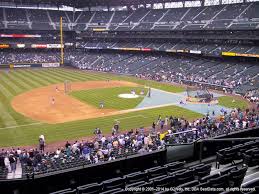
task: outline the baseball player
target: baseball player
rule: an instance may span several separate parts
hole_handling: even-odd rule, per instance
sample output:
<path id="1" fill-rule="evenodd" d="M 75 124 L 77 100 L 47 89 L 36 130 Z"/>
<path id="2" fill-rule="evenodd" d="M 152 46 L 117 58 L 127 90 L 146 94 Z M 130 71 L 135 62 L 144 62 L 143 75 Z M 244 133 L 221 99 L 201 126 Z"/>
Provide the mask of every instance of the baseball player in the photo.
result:
<path id="1" fill-rule="evenodd" d="M 51 99 L 51 104 L 54 105 L 55 103 L 55 98 L 53 96 Z"/>

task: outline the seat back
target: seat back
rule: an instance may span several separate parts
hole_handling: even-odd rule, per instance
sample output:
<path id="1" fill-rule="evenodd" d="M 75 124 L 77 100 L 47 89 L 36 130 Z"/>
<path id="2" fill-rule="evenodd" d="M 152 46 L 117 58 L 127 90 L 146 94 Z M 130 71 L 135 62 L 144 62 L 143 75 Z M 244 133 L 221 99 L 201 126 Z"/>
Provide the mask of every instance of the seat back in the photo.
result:
<path id="1" fill-rule="evenodd" d="M 141 181 L 147 181 L 147 173 L 145 172 L 135 172 L 137 173 L 132 173 L 125 176 L 126 182 L 128 184 L 129 184 Z"/>
<path id="2" fill-rule="evenodd" d="M 240 169 L 234 169 L 230 171 L 228 181 L 229 179 L 229 186 L 232 187 L 240 187 L 246 174 L 247 168 L 249 167 L 245 166 Z"/>
<path id="3" fill-rule="evenodd" d="M 148 172 L 148 177 L 151 178 L 157 177 L 163 175 L 167 175 L 167 167 L 165 166 L 162 167 L 160 166 L 152 168 L 146 170 L 147 174 Z"/>
<path id="4" fill-rule="evenodd" d="M 185 162 L 174 162 L 172 163 L 168 163 L 170 164 L 164 165 L 167 167 L 167 171 L 170 173 L 177 171 L 183 168 L 185 164 Z"/>
<path id="5" fill-rule="evenodd" d="M 154 180 L 153 181 L 154 187 L 168 187 L 169 185 L 173 185 L 175 181 L 175 176 L 167 176 L 159 178 L 158 178 Z"/>
<path id="6" fill-rule="evenodd" d="M 212 165 L 210 164 L 204 164 L 204 165 L 196 167 L 194 170 L 194 176 L 196 176 L 200 179 L 202 177 L 209 175 L 211 170 Z"/>
<path id="7" fill-rule="evenodd" d="M 121 178 L 122 177 L 116 178 L 115 178 L 101 182 L 103 183 L 103 189 L 105 190 L 109 190 L 117 188 L 124 188 L 125 186 L 125 177 Z"/>
<path id="8" fill-rule="evenodd" d="M 209 181 L 209 185 L 214 188 L 226 188 L 227 184 L 227 179 L 228 175 L 224 174 L 226 175 L 222 175 L 219 177 L 210 179 Z"/>
<path id="9" fill-rule="evenodd" d="M 97 194 L 101 192 L 102 190 L 102 186 L 103 188 L 102 184 L 94 183 L 86 185 L 85 185 L 78 187 L 77 188 L 78 194 L 86 193 L 91 194 Z"/>
<path id="10" fill-rule="evenodd" d="M 177 187 L 184 188 L 189 187 L 193 187 L 199 184 L 199 181 L 198 180 L 194 180 L 180 185 Z"/>
<path id="11" fill-rule="evenodd" d="M 184 184 L 184 183 L 194 180 L 193 171 L 194 170 L 185 170 L 185 171 L 181 173 L 177 173 L 175 174 L 176 180 L 176 185 Z"/>
<path id="12" fill-rule="evenodd" d="M 230 171 L 234 170 L 237 170 L 237 167 L 235 166 L 230 166 L 230 167 L 222 169 L 220 172 L 221 176 L 222 175 L 228 174 Z"/>
<path id="13" fill-rule="evenodd" d="M 216 178 L 220 176 L 220 174 L 212 174 L 214 175 L 209 175 L 201 178 L 200 181 L 202 183 L 204 183 L 211 179 Z"/>

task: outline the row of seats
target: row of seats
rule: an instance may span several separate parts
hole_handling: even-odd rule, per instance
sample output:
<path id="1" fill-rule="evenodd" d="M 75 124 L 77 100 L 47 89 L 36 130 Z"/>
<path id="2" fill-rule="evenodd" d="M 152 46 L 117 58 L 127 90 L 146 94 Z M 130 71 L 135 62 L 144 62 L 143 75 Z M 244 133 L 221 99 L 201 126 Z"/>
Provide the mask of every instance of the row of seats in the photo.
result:
<path id="1" fill-rule="evenodd" d="M 249 167 L 257 165 L 259 161 L 259 141 L 250 141 L 243 144 L 234 145 L 233 147 L 229 147 L 219 150 L 216 154 L 216 168 L 219 168 L 221 164 L 222 165 L 228 164 L 230 163 L 234 163 L 234 160 L 239 160 L 243 159 L 243 163 L 249 166 Z"/>
<path id="2" fill-rule="evenodd" d="M 137 172 L 126 175 L 122 177 L 115 178 L 104 181 L 100 183 L 94 183 L 80 186 L 75 189 L 69 189 L 56 192 L 52 193 L 53 194 L 70 193 L 75 194 L 95 194 L 99 193 L 104 194 L 118 193 L 155 193 L 151 188 L 163 188 L 167 189 L 175 187 L 179 188 L 194 187 L 200 188 L 201 187 L 205 188 L 208 187 L 219 188 L 236 187 L 240 187 L 245 175 L 247 170 L 247 165 L 240 168 L 233 166 L 226 168 L 222 170 L 218 173 L 210 175 L 211 169 L 211 165 L 202 163 L 197 165 L 186 168 L 185 166 L 185 162 L 174 162 L 165 165 L 151 168 L 146 170 L 142 172 Z M 180 191 L 170 192 L 165 190 L 165 191 L 157 193 L 184 193 L 184 191 Z M 150 189 L 150 192 L 144 191 L 140 188 Z M 133 187 L 136 190 L 132 191 Z M 193 193 L 200 193 L 197 191 Z"/>
<path id="3" fill-rule="evenodd" d="M 244 3 L 242 4 L 237 4 L 223 5 L 204 7 L 198 7 L 170 9 L 146 9 L 140 8 L 134 11 L 111 11 L 107 12 L 101 11 L 92 12 L 86 11 L 75 11 L 77 12 L 67 11 L 46 10 L 36 9 L 20 9 L 0 8 L 0 22 L 0 28 L 19 29 L 43 29 L 54 30 L 58 29 L 58 23 L 61 16 L 63 19 L 64 30 L 90 30 L 99 27 L 106 27 L 111 30 L 118 30 L 122 31 L 129 30 L 137 30 L 141 31 L 152 30 L 181 30 L 220 29 L 256 29 L 258 24 L 253 19 L 258 17 L 258 3 Z"/>
<path id="4" fill-rule="evenodd" d="M 27 175 L 33 172 L 36 175 L 38 175 L 67 169 L 81 166 L 85 166 L 89 165 L 93 163 L 93 161 L 89 161 L 89 160 L 78 153 L 74 153 L 70 155 L 72 156 L 67 156 L 64 152 L 62 157 L 57 158 L 56 159 L 54 154 L 50 155 L 47 155 L 43 156 L 43 158 L 45 162 L 40 162 L 34 165 L 34 169 L 26 163 L 23 163 L 22 167 L 23 169 L 23 175 Z M 117 159 L 127 157 L 129 156 L 138 154 L 138 151 L 131 148 L 122 148 L 116 149 L 114 148 L 112 153 L 113 157 Z M 103 162 L 108 161 L 109 158 L 101 158 L 100 157 L 99 162 Z M 93 155 L 97 152 L 93 150 L 91 153 Z M 151 149 L 155 150 L 155 146 Z M 33 162 L 36 163 L 36 161 Z"/>

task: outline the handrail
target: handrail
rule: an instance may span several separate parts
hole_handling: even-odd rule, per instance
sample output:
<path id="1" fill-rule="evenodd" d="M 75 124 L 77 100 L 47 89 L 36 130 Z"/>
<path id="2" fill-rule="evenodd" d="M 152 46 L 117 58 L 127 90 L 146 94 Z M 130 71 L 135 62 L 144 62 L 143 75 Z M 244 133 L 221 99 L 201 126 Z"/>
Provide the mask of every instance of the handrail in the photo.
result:
<path id="1" fill-rule="evenodd" d="M 182 143 L 178 144 L 180 143 L 174 144 L 165 144 L 166 147 L 171 146 L 176 146 L 189 145 L 193 144 L 202 139 L 200 138 L 197 139 L 190 143 Z"/>

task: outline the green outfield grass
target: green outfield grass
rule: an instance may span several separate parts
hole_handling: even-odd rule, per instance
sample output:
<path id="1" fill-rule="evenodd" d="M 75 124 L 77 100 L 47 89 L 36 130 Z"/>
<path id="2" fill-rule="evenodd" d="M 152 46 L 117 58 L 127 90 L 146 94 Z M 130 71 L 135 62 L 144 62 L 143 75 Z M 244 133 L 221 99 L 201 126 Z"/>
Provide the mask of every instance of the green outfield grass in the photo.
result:
<path id="1" fill-rule="evenodd" d="M 249 103 L 245 100 L 234 97 L 228 96 L 222 96 L 218 98 L 219 103 L 217 104 L 224 106 L 228 108 L 239 108 L 244 110 L 245 109 L 249 107 Z"/>
<path id="2" fill-rule="evenodd" d="M 90 73 L 72 69 L 57 68 L 55 69 L 18 69 L 9 71 L 5 70 L 0 70 L 0 147 L 7 146 L 29 145 L 37 143 L 37 138 L 41 133 L 46 135 L 48 142 L 53 142 L 59 140 L 63 140 L 85 136 L 92 134 L 92 129 L 95 127 L 101 127 L 106 132 L 110 131 L 115 118 L 116 120 L 121 116 L 108 117 L 96 119 L 86 120 L 54 125 L 39 123 L 28 118 L 14 111 L 10 104 L 14 96 L 32 89 L 58 83 L 62 83 L 66 80 L 73 82 L 81 81 L 100 80 L 105 80 L 109 79 L 116 80 L 122 80 L 129 81 L 171 92 L 181 92 L 185 90 L 183 87 L 160 83 L 152 81 L 140 80 L 134 77 L 113 75 L 105 73 Z M 167 108 L 169 107 L 152 110 L 140 111 L 136 117 L 136 113 L 130 113 L 122 115 L 124 119 L 121 120 L 122 128 L 127 129 L 138 127 L 141 125 L 145 126 L 149 126 L 158 114 L 171 114 L 175 116 L 179 115 L 190 119 L 201 116 L 200 114 L 176 107 Z"/>
<path id="3" fill-rule="evenodd" d="M 98 108 L 99 108 L 99 106 L 100 102 L 104 102 L 104 108 L 110 109 L 123 110 L 131 109 L 136 107 L 144 98 L 147 92 L 147 88 L 141 87 L 117 87 L 113 88 L 101 88 L 88 90 L 76 91 L 70 93 L 70 95 L 78 99 L 83 102 L 85 102 L 94 106 Z M 127 99 L 118 97 L 119 94 L 128 93 L 134 89 L 137 95 L 138 94 L 143 90 L 145 92 L 144 96 L 141 96 L 138 98 Z"/>

